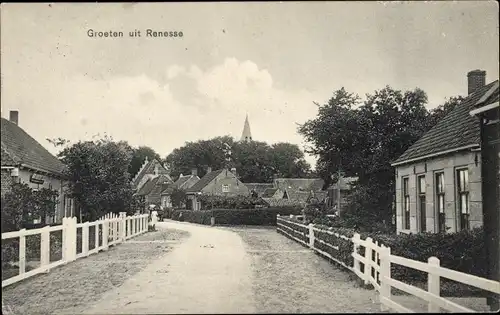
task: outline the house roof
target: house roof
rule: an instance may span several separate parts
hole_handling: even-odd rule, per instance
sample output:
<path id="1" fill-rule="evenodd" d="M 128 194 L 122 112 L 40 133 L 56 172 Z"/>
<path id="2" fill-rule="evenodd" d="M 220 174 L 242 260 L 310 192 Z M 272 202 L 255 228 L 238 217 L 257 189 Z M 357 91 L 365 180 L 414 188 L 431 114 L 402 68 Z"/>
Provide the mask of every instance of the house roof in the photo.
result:
<path id="1" fill-rule="evenodd" d="M 275 178 L 274 181 L 274 187 L 284 190 L 287 189 L 310 191 L 310 190 L 317 191 L 322 190 L 324 183 L 323 179 L 318 178 L 314 178 L 310 179 L 306 178 Z"/>
<path id="2" fill-rule="evenodd" d="M 32 137 L 16 124 L 4 118 L 1 118 L 1 166 L 24 166 L 35 170 L 42 171 L 62 176 L 64 176 L 65 165 Z"/>
<path id="3" fill-rule="evenodd" d="M 268 188 L 263 192 L 262 197 L 263 198 L 270 198 L 274 196 L 274 195 L 278 190 L 278 188 Z"/>
<path id="4" fill-rule="evenodd" d="M 273 188 L 273 184 L 271 183 L 244 183 L 250 191 L 255 191 L 260 195 L 261 195 L 268 189 Z"/>
<path id="5" fill-rule="evenodd" d="M 191 193 L 195 192 L 199 192 L 204 188 L 220 174 L 224 171 L 224 169 L 220 169 L 220 170 L 213 171 L 209 173 L 208 173 L 204 176 L 195 184 L 191 187 L 186 190 L 186 192 L 190 192 Z"/>
<path id="6" fill-rule="evenodd" d="M 168 174 L 168 171 L 158 160 L 154 159 L 150 161 L 146 159 L 143 165 L 136 175 L 135 176 L 132 181 L 132 185 L 136 187 L 140 182 L 143 177 L 148 174 L 152 174 L 154 173 L 155 165 L 158 165 L 158 173 L 167 176 L 168 179 L 172 182 L 173 182 Z"/>
<path id="7" fill-rule="evenodd" d="M 311 194 L 311 192 L 309 191 L 301 191 L 290 189 L 286 189 L 286 192 L 289 200 L 294 200 L 304 202 L 306 202 Z"/>
<path id="8" fill-rule="evenodd" d="M 142 196 L 152 194 L 160 194 L 164 189 L 166 184 L 170 183 L 169 179 L 166 175 L 162 174 L 160 174 L 148 180 L 140 189 L 137 193 L 137 195 Z"/>
<path id="9" fill-rule="evenodd" d="M 303 207 L 305 206 L 305 202 L 296 200 L 280 199 L 270 198 L 262 198 L 262 199 L 265 203 L 271 207 L 287 207 L 285 206 L 292 207 Z"/>
<path id="10" fill-rule="evenodd" d="M 194 177 L 198 179 L 198 182 L 200 179 L 195 175 L 187 175 L 185 176 L 180 176 L 177 181 L 176 181 L 172 184 L 168 185 L 164 185 L 164 187 L 161 193 L 163 195 L 168 195 L 172 193 L 175 188 L 180 189 L 186 184 L 188 180 Z"/>
<path id="11" fill-rule="evenodd" d="M 443 154 L 458 149 L 472 147 L 480 145 L 480 124 L 476 117 L 472 117 L 469 112 L 474 109 L 477 102 L 496 84 L 497 80 L 479 89 L 467 97 L 432 128 L 427 132 L 397 159 L 391 163 L 393 165 L 407 163 L 416 159 L 420 159 L 430 155 L 434 155 Z M 487 101 L 498 99 L 498 87 L 496 92 L 489 96 Z"/>

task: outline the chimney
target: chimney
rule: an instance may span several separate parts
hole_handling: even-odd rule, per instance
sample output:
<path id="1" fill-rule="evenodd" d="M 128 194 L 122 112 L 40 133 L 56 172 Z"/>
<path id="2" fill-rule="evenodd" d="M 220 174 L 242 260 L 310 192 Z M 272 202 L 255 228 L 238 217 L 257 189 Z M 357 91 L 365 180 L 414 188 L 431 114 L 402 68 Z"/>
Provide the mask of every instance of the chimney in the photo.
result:
<path id="1" fill-rule="evenodd" d="M 467 76 L 468 78 L 468 95 L 472 94 L 472 93 L 486 85 L 485 84 L 486 78 L 486 71 L 480 70 L 475 70 L 468 72 Z"/>
<path id="2" fill-rule="evenodd" d="M 207 168 L 207 174 L 212 172 L 212 169 L 209 165 Z"/>
<path id="3" fill-rule="evenodd" d="M 197 176 L 197 169 L 196 168 L 192 168 L 191 170 L 191 174 L 195 176 Z"/>
<path id="4" fill-rule="evenodd" d="M 9 120 L 15 124 L 18 125 L 19 116 L 19 112 L 17 111 L 10 111 L 10 115 Z"/>
<path id="5" fill-rule="evenodd" d="M 238 177 L 237 174 L 237 169 L 233 167 L 232 169 L 231 167 L 231 172 L 237 177 Z"/>

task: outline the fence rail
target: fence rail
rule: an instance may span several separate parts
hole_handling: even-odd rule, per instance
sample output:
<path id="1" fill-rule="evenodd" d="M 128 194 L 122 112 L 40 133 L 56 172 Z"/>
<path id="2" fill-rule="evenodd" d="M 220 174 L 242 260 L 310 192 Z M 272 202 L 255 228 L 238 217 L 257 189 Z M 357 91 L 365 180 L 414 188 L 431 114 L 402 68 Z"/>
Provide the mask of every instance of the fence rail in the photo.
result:
<path id="1" fill-rule="evenodd" d="M 391 249 L 369 238 L 363 240 L 357 232 L 352 239 L 329 230 L 318 228 L 312 224 L 304 225 L 292 219 L 302 216 L 290 216 L 290 219 L 277 215 L 277 231 L 306 246 L 341 265 L 354 273 L 367 284 L 371 284 L 379 293 L 382 311 L 391 309 L 398 312 L 411 313 L 416 311 L 407 308 L 392 299 L 391 288 L 396 288 L 428 302 L 428 312 L 438 312 L 442 309 L 452 312 L 477 312 L 440 296 L 440 279 L 445 278 L 500 295 L 500 282 L 441 267 L 439 259 L 431 256 L 426 263 L 391 254 Z M 428 291 L 422 289 L 391 278 L 391 264 L 396 264 L 422 271 L 428 273 Z M 318 233 L 325 233 L 341 240 L 352 242 L 353 248 L 351 255 L 353 259 L 352 265 L 348 265 L 323 249 L 318 248 L 315 244 L 321 244 L 335 252 L 339 250 L 339 246 L 330 243 L 326 240 L 319 237 Z M 297 233 L 301 234 L 308 238 L 309 243 L 292 236 Z M 359 254 L 361 248 L 365 248 L 364 255 Z M 309 233 L 303 233 L 299 229 L 307 229 Z"/>
<path id="2" fill-rule="evenodd" d="M 23 229 L 18 231 L 2 233 L 2 240 L 14 239 L 18 239 L 19 243 L 18 249 L 19 251 L 18 258 L 19 274 L 2 281 L 2 288 L 25 279 L 41 273 L 45 273 L 58 266 L 95 253 L 106 250 L 112 245 L 116 245 L 128 239 L 148 231 L 149 216 L 147 214 L 130 216 L 128 218 L 123 211 L 120 215 L 112 214 L 108 214 L 97 221 L 91 222 L 77 223 L 76 217 L 64 218 L 61 226 L 47 226 L 42 228 L 29 230 Z M 27 261 L 26 256 L 26 236 L 40 235 L 40 266 L 30 271 L 25 270 Z M 62 230 L 62 243 L 60 248 L 61 258 L 56 261 L 51 262 L 50 255 L 51 232 L 56 232 Z M 92 238 L 89 232 L 91 227 L 93 227 L 94 234 Z M 89 247 L 91 240 L 93 244 L 92 248 Z M 78 248 L 82 249 L 78 254 Z"/>

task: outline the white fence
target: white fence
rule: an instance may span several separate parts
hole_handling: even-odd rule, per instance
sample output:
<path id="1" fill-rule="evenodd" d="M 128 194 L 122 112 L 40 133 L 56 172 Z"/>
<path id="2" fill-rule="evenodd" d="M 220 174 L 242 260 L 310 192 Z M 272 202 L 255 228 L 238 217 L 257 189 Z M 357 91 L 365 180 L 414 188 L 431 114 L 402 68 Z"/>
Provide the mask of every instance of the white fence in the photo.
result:
<path id="1" fill-rule="evenodd" d="M 148 231 L 148 214 L 129 216 L 128 218 L 123 211 L 119 216 L 115 214 L 109 214 L 94 222 L 77 223 L 76 217 L 68 218 L 63 218 L 63 225 L 55 226 L 47 226 L 43 228 L 27 230 L 23 229 L 19 231 L 2 233 L 2 240 L 13 239 L 19 239 L 19 257 L 18 259 L 19 271 L 18 275 L 12 277 L 2 281 L 2 288 L 14 283 L 41 273 L 46 273 L 51 269 L 83 257 L 87 257 L 91 254 L 106 250 L 111 246 Z M 40 265 L 34 269 L 26 272 L 26 237 L 32 235 L 40 235 Z M 51 248 L 50 244 L 52 232 L 58 232 L 62 232 L 61 258 L 55 261 L 51 261 Z M 89 230 L 93 226 L 94 236 L 91 240 Z M 89 250 L 89 242 L 94 244 L 93 248 Z M 81 245 L 81 252 L 78 254 L 78 249 Z"/>
<path id="2" fill-rule="evenodd" d="M 440 296 L 440 279 L 445 278 L 500 295 L 500 282 L 487 279 L 441 267 L 439 259 L 435 257 L 430 257 L 427 263 L 413 260 L 391 254 L 391 249 L 375 242 L 370 237 L 363 241 L 357 232 L 351 239 L 330 230 L 319 229 L 312 224 L 306 225 L 278 216 L 277 221 L 277 230 L 298 242 L 337 262 L 353 272 L 367 284 L 372 284 L 379 294 L 383 312 L 389 309 L 399 312 L 408 313 L 416 312 L 397 303 L 392 299 L 391 289 L 393 287 L 417 297 L 428 303 L 428 312 L 438 312 L 442 309 L 452 312 L 477 312 Z M 316 237 L 317 232 L 323 232 L 340 239 L 351 241 L 353 245 L 353 265 L 349 266 L 325 251 L 316 247 L 315 242 L 323 244 L 334 250 L 339 250 L 339 246 L 327 242 Z M 396 264 L 419 270 L 428 274 L 428 291 L 422 289 L 391 278 L 391 264 Z M 358 255 L 358 248 L 365 247 L 364 256 Z M 364 266 L 363 271 L 360 264 Z"/>

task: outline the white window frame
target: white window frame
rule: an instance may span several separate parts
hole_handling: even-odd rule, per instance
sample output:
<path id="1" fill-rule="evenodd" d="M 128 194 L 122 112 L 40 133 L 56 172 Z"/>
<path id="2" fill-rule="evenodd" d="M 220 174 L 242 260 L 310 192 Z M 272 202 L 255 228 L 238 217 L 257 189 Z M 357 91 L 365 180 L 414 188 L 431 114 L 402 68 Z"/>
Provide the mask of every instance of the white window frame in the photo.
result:
<path id="1" fill-rule="evenodd" d="M 222 192 L 229 192 L 229 184 L 223 184 L 222 187 Z"/>
<path id="2" fill-rule="evenodd" d="M 456 168 L 455 172 L 456 180 L 456 185 L 457 201 L 456 206 L 457 214 L 459 218 L 459 225 L 461 230 L 466 230 L 470 229 L 470 189 L 469 172 L 468 168 Z M 463 207 L 462 198 L 465 198 L 465 210 Z M 463 183 L 460 176 L 460 174 L 464 174 Z M 463 184 L 466 187 L 462 187 L 462 183 Z"/>

